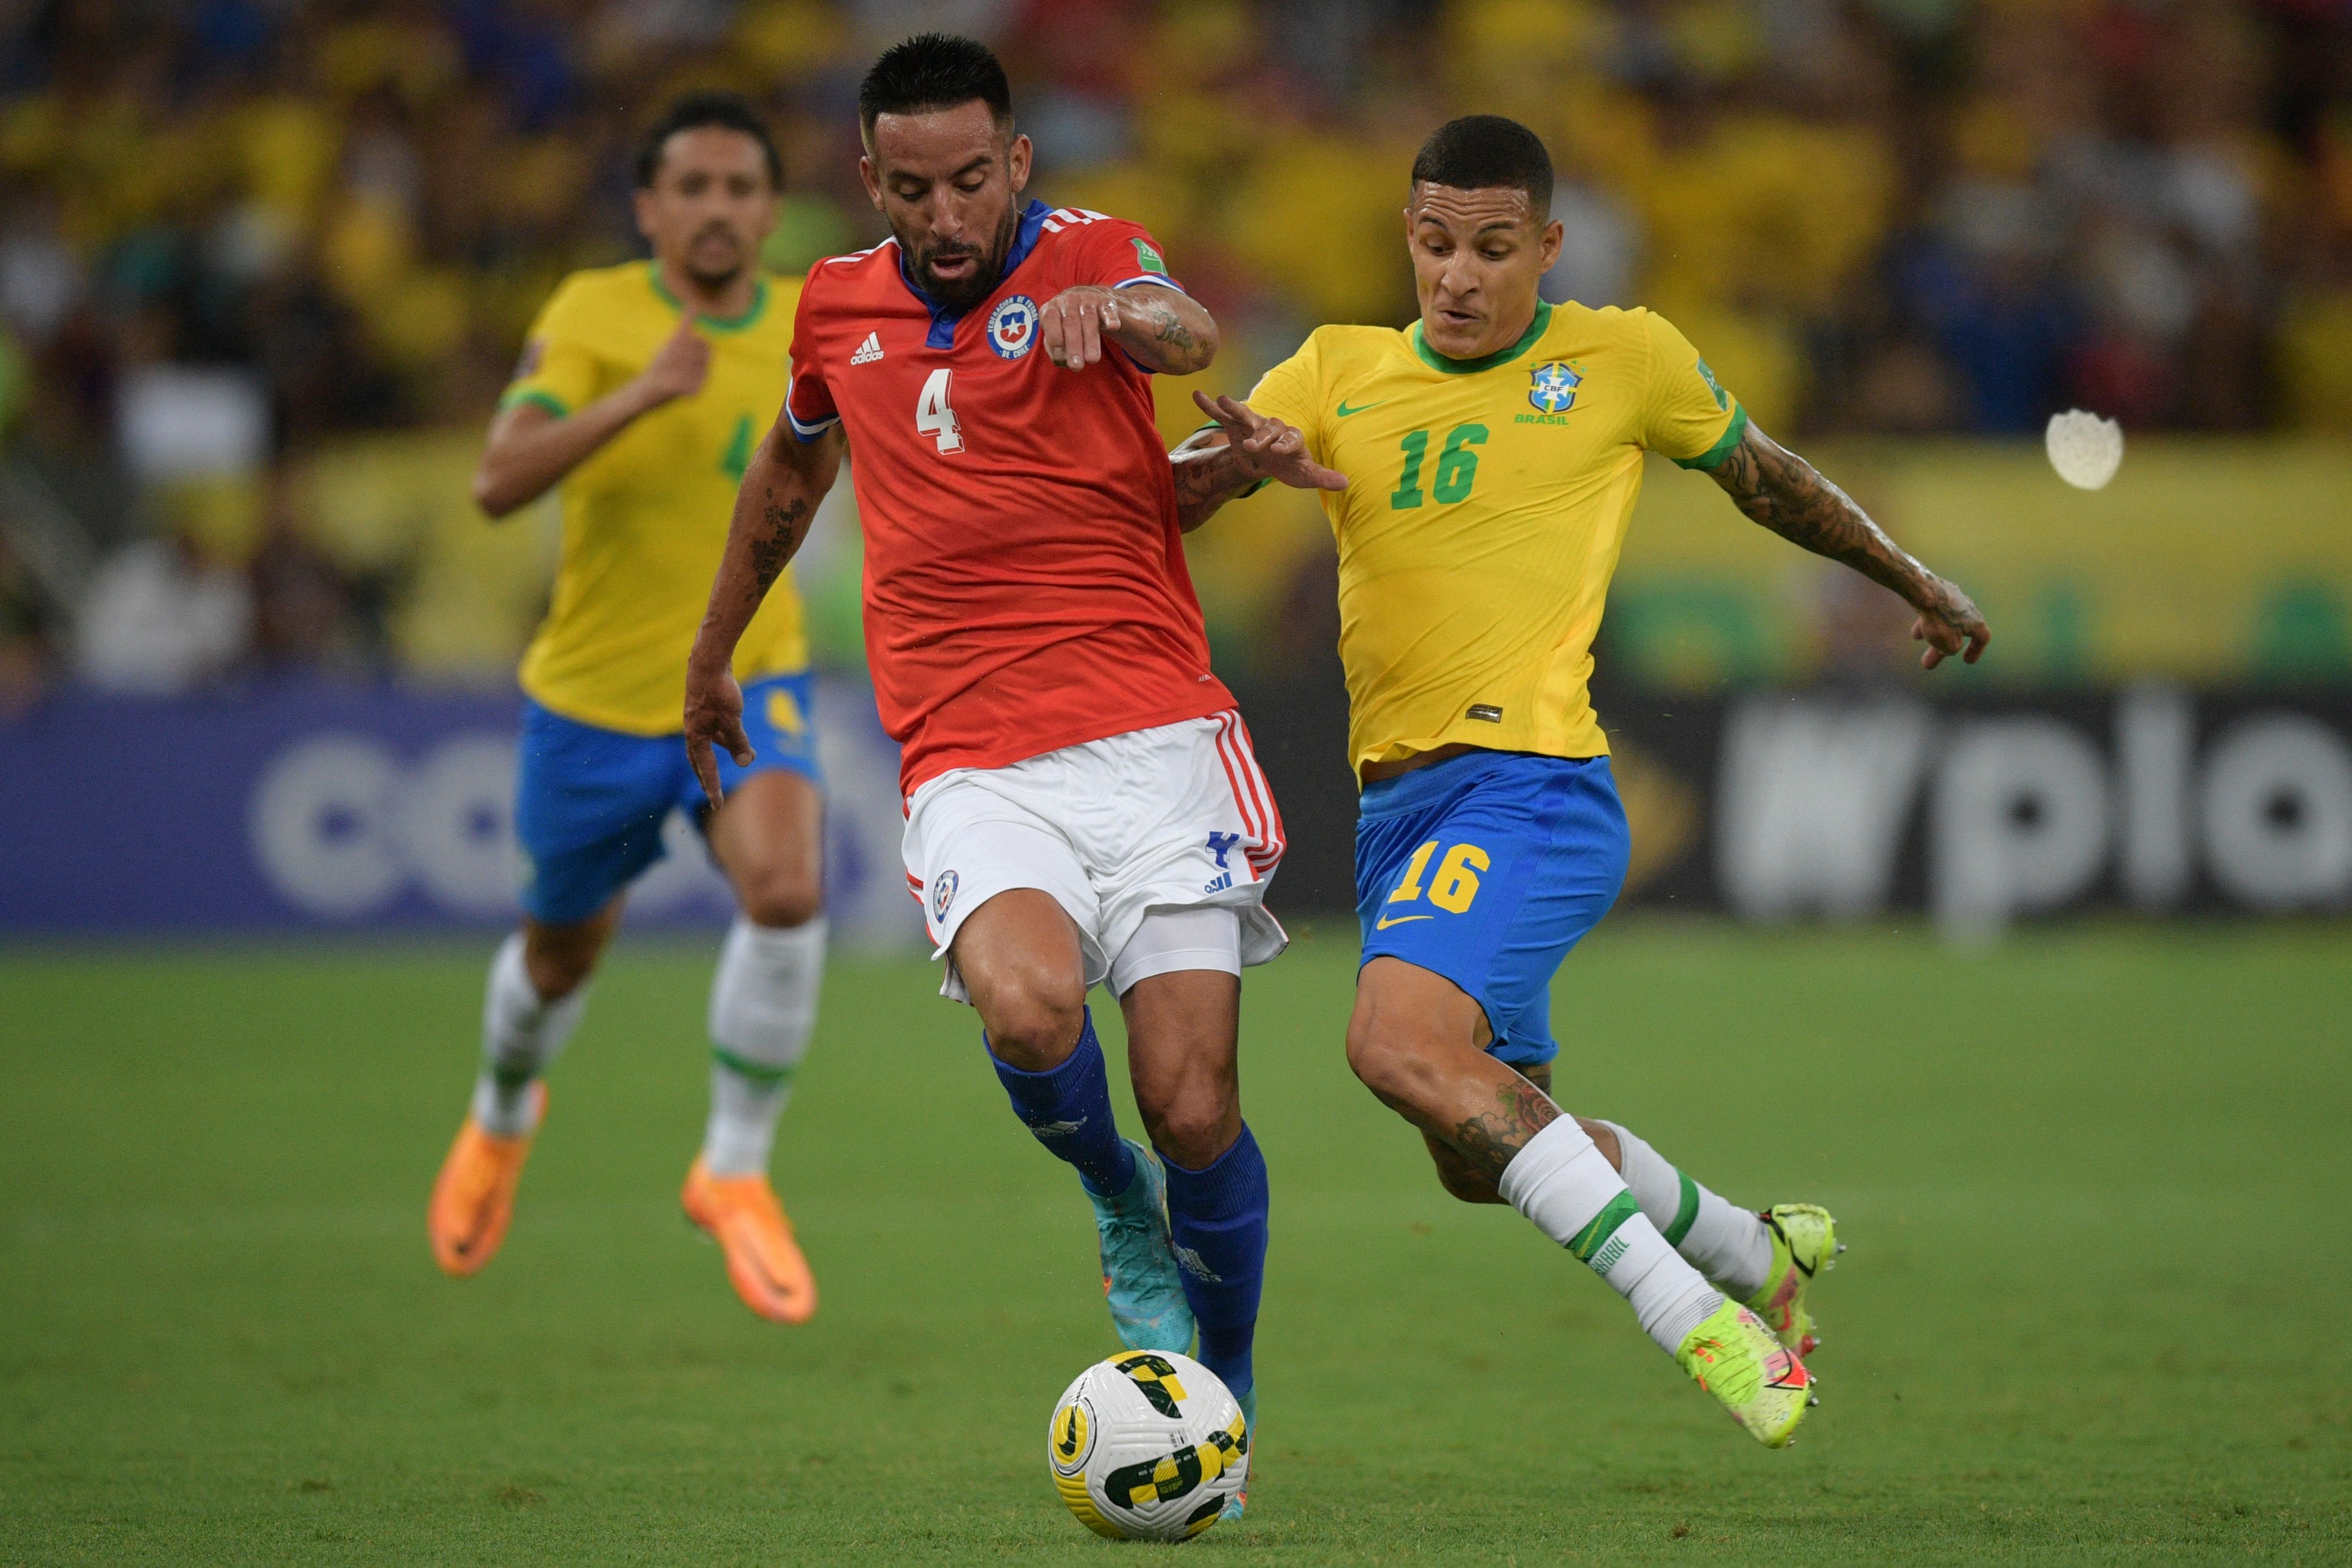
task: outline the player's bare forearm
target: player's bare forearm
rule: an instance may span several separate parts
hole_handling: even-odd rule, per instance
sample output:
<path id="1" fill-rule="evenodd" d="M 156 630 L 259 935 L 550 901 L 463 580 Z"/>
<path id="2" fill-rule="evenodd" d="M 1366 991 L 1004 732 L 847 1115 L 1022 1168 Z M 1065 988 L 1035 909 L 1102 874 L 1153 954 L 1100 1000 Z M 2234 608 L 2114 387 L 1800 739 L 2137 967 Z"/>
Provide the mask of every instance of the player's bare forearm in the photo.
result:
<path id="1" fill-rule="evenodd" d="M 1213 428 L 1194 434 L 1171 451 L 1171 464 L 1176 490 L 1180 527 L 1186 534 L 1198 528 L 1228 501 L 1239 497 L 1258 483 L 1258 478 L 1244 470 L 1224 431 Z"/>
<path id="2" fill-rule="evenodd" d="M 733 654 L 741 634 L 806 535 L 816 508 L 836 476 L 843 444 L 837 426 L 807 444 L 797 441 L 782 416 L 746 465 L 721 561 L 686 669 L 683 734 L 688 758 L 712 808 L 723 800 L 715 752 L 722 748 L 740 765 L 748 766 L 755 758 L 741 722 L 742 696 L 732 669 Z"/>
<path id="3" fill-rule="evenodd" d="M 534 501 L 634 421 L 647 407 L 642 392 L 632 383 L 562 417 L 535 403 L 520 402 L 497 415 L 471 486 L 476 504 L 493 519 L 502 518 Z"/>
<path id="4" fill-rule="evenodd" d="M 803 444 L 779 423 L 753 454 L 739 490 L 727 543 L 692 653 L 691 664 L 708 669 L 728 667 L 740 635 L 806 536 L 816 508 L 837 475 L 841 448 L 839 431 L 830 429 L 815 441 Z"/>
<path id="5" fill-rule="evenodd" d="M 644 370 L 613 392 L 566 415 L 526 401 L 501 412 L 495 420 L 472 489 L 476 502 L 494 519 L 530 504 L 640 416 L 675 399 L 694 394 L 704 383 L 711 351 L 690 314 L 682 314 L 677 325 Z"/>
<path id="6" fill-rule="evenodd" d="M 1740 441 L 1711 475 L 1749 518 L 1807 549 L 1846 565 L 1896 593 L 1919 612 L 1913 636 L 1930 644 L 1923 663 L 1929 668 L 1955 653 L 1973 664 L 1990 641 L 1989 628 L 1967 594 L 1902 549 L 1853 499 L 1801 457 L 1778 444 L 1750 422 Z"/>
<path id="7" fill-rule="evenodd" d="M 1204 370 L 1213 361 L 1220 341 L 1216 322 L 1205 308 L 1178 289 L 1152 285 L 1140 285 L 1115 291 L 1119 324 L 1107 333 L 1137 362 L 1159 373 L 1187 374 Z"/>

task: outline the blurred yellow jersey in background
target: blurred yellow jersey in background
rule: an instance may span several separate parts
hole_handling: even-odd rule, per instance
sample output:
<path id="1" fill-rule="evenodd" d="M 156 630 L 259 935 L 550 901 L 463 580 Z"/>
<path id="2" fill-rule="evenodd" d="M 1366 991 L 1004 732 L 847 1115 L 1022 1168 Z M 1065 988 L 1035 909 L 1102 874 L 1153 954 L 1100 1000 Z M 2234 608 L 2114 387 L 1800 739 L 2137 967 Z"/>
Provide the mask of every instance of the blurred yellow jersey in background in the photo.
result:
<path id="1" fill-rule="evenodd" d="M 762 277 L 752 306 L 739 319 L 699 319 L 713 352 L 702 389 L 644 413 L 560 482 L 563 542 L 550 610 L 521 661 L 520 683 L 530 696 L 553 712 L 590 725 L 644 736 L 681 732 L 685 665 L 725 544 L 740 476 L 782 405 L 800 281 Z M 530 402 L 564 417 L 638 376 L 677 326 L 680 308 L 649 262 L 574 273 L 557 288 L 531 329 L 522 363 L 500 406 Z M 748 628 L 734 654 L 740 680 L 803 669 L 808 657 L 800 596 L 787 569 Z"/>
<path id="2" fill-rule="evenodd" d="M 1425 346 L 1420 329 L 1327 325 L 1260 381 L 1248 403 L 1300 429 L 1315 460 L 1348 475 L 1349 490 L 1321 495 L 1339 549 L 1341 653 L 1350 697 L 1350 760 L 1358 769 L 1453 744 L 1574 758 L 1608 753 L 1587 689 L 1606 591 L 1652 449 L 1691 467 L 1714 468 L 1739 441 L 1747 418 L 1681 333 L 1650 311 L 1544 305 L 1514 346 L 1480 361 L 1448 361 Z"/>

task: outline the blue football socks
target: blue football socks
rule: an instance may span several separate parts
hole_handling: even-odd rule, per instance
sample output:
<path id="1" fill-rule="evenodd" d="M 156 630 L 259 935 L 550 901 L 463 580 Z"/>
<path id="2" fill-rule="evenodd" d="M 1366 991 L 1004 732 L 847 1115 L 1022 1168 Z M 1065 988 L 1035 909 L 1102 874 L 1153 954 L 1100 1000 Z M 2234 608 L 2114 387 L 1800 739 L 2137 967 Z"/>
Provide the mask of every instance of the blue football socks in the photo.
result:
<path id="1" fill-rule="evenodd" d="M 1135 1155 L 1118 1135 L 1108 1085 L 1107 1068 L 1088 1009 L 1073 1053 L 1059 1065 L 1043 1072 L 1025 1071 L 997 1059 L 991 1049 L 991 1059 L 1016 1114 L 1045 1148 L 1077 1169 L 1083 1184 L 1097 1197 L 1111 1197 L 1126 1191 L 1135 1177 Z M 1261 1165 L 1260 1191 L 1265 1186 Z"/>
<path id="2" fill-rule="evenodd" d="M 1237 1397 L 1246 1396 L 1254 1387 L 1253 1341 L 1261 1296 L 1268 1234 L 1269 1187 L 1265 1164 L 1246 1124 L 1234 1145 L 1205 1169 L 1193 1172 L 1164 1159 L 1171 1241 L 1182 1270 L 1185 1291 L 1199 1327 L 1198 1359 L 1220 1378 Z"/>

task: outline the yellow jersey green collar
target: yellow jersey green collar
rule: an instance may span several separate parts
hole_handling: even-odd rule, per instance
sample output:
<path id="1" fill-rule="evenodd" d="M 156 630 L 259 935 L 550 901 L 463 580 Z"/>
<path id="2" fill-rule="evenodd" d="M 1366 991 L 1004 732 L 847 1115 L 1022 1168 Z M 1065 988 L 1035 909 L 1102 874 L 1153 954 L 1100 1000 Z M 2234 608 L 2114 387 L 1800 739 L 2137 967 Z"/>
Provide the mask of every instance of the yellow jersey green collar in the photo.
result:
<path id="1" fill-rule="evenodd" d="M 703 314 L 698 316 L 698 322 L 708 329 L 719 332 L 737 332 L 748 329 L 761 319 L 769 302 L 770 292 L 766 277 L 755 275 L 755 289 L 753 300 L 744 312 L 735 317 L 723 319 Z M 683 309 L 681 303 L 667 287 L 661 276 L 658 263 L 650 261 L 646 266 L 648 282 L 658 298 L 672 309 Z"/>
<path id="2" fill-rule="evenodd" d="M 1467 374 L 1485 371 L 1508 362 L 1529 351 L 1547 329 L 1553 308 L 1549 302 L 1538 300 L 1530 324 L 1518 340 L 1507 349 L 1475 360 L 1456 360 L 1440 354 L 1428 346 L 1423 338 L 1421 322 L 1417 319 L 1407 333 L 1418 356 L 1432 368 L 1449 374 Z"/>

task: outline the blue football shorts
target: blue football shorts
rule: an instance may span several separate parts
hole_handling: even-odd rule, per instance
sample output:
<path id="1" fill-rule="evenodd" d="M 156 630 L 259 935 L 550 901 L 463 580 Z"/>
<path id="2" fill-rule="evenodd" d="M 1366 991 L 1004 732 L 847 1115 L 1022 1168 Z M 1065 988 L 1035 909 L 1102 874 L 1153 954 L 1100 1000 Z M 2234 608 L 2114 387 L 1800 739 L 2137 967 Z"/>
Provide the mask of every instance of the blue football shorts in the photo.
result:
<path id="1" fill-rule="evenodd" d="M 662 827 L 672 809 L 683 809 L 700 826 L 706 803 L 678 734 L 647 737 L 600 727 L 561 716 L 526 698 L 520 738 L 514 829 L 529 864 L 520 900 L 530 918 L 548 925 L 587 920 L 663 855 Z M 759 679 L 744 686 L 743 728 L 757 756 L 750 768 L 739 767 L 722 749 L 716 758 L 723 790 L 730 793 L 752 774 L 781 768 L 821 783 L 815 751 L 813 678 L 806 671 Z"/>
<path id="2" fill-rule="evenodd" d="M 1515 1066 L 1549 1062 L 1559 1052 L 1549 1020 L 1549 981 L 1568 953 L 1608 912 L 1622 885 L 1629 857 L 1628 828 L 1607 758 L 1573 759 L 1477 750 L 1373 784 L 1362 792 L 1355 857 L 1363 961 L 1392 956 L 1443 976 L 1480 1004 L 1494 1032 L 1491 1054 Z"/>

